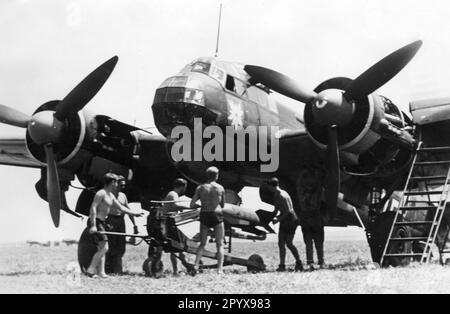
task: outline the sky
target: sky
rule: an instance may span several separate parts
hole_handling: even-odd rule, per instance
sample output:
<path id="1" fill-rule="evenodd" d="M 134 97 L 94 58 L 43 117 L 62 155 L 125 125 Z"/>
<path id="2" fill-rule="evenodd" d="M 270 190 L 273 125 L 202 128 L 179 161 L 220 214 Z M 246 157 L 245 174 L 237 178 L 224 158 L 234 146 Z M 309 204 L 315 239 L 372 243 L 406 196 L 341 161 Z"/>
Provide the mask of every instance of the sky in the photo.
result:
<path id="1" fill-rule="evenodd" d="M 448 19 L 450 4 L 444 0 L 419 1 L 389 0 L 317 0 L 313 1 L 225 0 L 125 0 L 70 1 L 56 0 L 5 0 L 0 3 L 0 103 L 30 114 L 40 105 L 50 100 L 63 98 L 78 82 L 99 65 L 114 55 L 119 56 L 119 62 L 109 80 L 86 108 L 92 112 L 108 115 L 121 121 L 141 127 L 153 126 L 151 107 L 155 90 L 164 79 L 177 73 L 183 66 L 197 57 L 213 55 L 215 51 L 219 4 L 224 3 L 218 56 L 224 60 L 269 67 L 287 74 L 305 86 L 313 88 L 328 77 L 341 76 L 354 78 L 386 55 L 415 40 L 422 39 L 425 43 L 414 60 L 394 79 L 379 90 L 406 112 L 411 100 L 450 96 L 450 26 Z M 34 186 L 40 175 L 38 170 L 5 166 L 0 166 L 0 195 L 2 202 L 0 213 L 0 242 L 78 238 L 84 223 L 63 214 L 61 228 L 53 229 L 47 204 L 37 196 Z M 259 201 L 256 190 L 247 190 L 243 193 L 244 203 L 266 208 Z M 24 130 L 8 126 L 0 126 L 0 137 L 24 136 Z M 69 204 L 74 207 L 79 191 L 71 189 L 67 195 Z M 281 97 L 293 107 L 302 110 L 302 105 Z M 361 238 L 362 232 L 351 229 L 351 234 Z"/>

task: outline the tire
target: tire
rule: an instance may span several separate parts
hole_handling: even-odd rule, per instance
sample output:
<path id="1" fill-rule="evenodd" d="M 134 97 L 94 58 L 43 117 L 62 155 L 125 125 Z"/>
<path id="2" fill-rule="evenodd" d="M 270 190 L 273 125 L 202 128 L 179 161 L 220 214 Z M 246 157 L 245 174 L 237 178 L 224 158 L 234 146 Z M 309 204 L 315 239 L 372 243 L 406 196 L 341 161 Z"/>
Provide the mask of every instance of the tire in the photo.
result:
<path id="1" fill-rule="evenodd" d="M 152 275 L 152 270 L 151 272 L 152 264 L 152 260 L 151 258 L 147 258 L 144 262 L 142 266 L 142 268 L 146 277 L 151 277 Z"/>
<path id="2" fill-rule="evenodd" d="M 395 217 L 396 212 L 385 212 L 378 216 L 373 226 L 372 238 L 369 242 L 373 262 L 380 263 L 383 252 Z M 411 253 L 413 249 L 413 242 L 400 242 L 392 244 L 389 253 Z M 383 263 L 382 267 L 393 266 L 395 267 L 400 266 L 407 266 L 410 262 L 410 258 L 388 258 Z M 401 227 L 394 230 L 393 237 L 400 238 L 411 237 L 412 231 L 410 227 Z"/>
<path id="3" fill-rule="evenodd" d="M 247 265 L 247 271 L 253 273 L 257 273 L 265 270 L 266 268 L 263 258 L 259 255 L 258 254 L 254 254 L 249 257 L 248 260 L 251 264 Z"/>
<path id="4" fill-rule="evenodd" d="M 409 241 L 407 242 L 394 242 L 390 247 L 389 253 L 399 254 L 402 253 L 408 253 L 406 254 L 412 253 L 413 249 L 413 243 Z M 395 267 L 402 266 L 406 266 L 410 264 L 411 260 L 412 259 L 408 257 L 404 258 L 391 258 L 393 257 L 387 259 L 383 266 L 391 266 Z M 406 238 L 411 237 L 411 231 L 409 227 L 402 227 L 395 230 L 392 237 L 397 238 Z"/>
<path id="5" fill-rule="evenodd" d="M 89 232 L 89 228 L 86 228 L 83 232 L 79 240 L 77 253 L 78 257 L 78 261 L 82 272 L 86 272 L 86 271 L 90 265 L 92 258 L 97 251 L 97 247 L 94 241 L 93 237 Z"/>
<path id="6" fill-rule="evenodd" d="M 144 262 L 142 267 L 146 277 L 150 277 L 161 278 L 163 275 L 164 268 L 161 260 L 154 261 L 154 259 L 152 258 L 147 258 Z"/>

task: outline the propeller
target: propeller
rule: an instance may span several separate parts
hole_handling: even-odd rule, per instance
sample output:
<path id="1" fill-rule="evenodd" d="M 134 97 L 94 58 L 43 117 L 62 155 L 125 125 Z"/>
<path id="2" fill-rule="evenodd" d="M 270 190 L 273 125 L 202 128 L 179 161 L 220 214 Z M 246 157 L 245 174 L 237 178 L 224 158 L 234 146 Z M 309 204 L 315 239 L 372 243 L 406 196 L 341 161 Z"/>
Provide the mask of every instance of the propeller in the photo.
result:
<path id="1" fill-rule="evenodd" d="M 23 128 L 27 128 L 28 121 L 30 121 L 31 117 L 21 112 L 6 106 L 0 104 L 0 122 L 6 124 L 15 126 Z"/>
<path id="2" fill-rule="evenodd" d="M 118 61 L 118 57 L 114 56 L 92 72 L 82 81 L 58 104 L 55 115 L 56 118 L 61 121 L 75 114 L 83 108 L 99 91 L 107 80 L 114 69 Z"/>
<path id="3" fill-rule="evenodd" d="M 339 143 L 338 138 L 339 132 L 352 121 L 358 100 L 366 97 L 385 84 L 400 72 L 411 60 L 416 54 L 422 45 L 422 41 L 416 41 L 399 49 L 387 56 L 364 72 L 354 80 L 346 79 L 344 92 L 333 89 L 326 89 L 319 93 L 312 91 L 301 86 L 294 80 L 285 75 L 270 69 L 252 65 L 247 65 L 243 68 L 251 77 L 254 82 L 258 82 L 279 93 L 299 101 L 305 103 L 305 123 L 307 116 L 307 111 L 312 113 L 313 123 L 327 128 L 327 155 L 328 181 L 326 185 L 326 198 L 328 211 L 333 219 L 336 213 L 340 183 Z M 336 78 L 337 81 L 343 78 Z"/>
<path id="4" fill-rule="evenodd" d="M 305 88 L 301 86 L 294 80 L 283 74 L 270 69 L 258 66 L 250 65 L 246 65 L 244 69 L 251 77 L 251 78 L 260 83 L 281 94 L 304 103 L 310 102 L 318 95 L 313 91 Z"/>
<path id="5" fill-rule="evenodd" d="M 326 186 L 326 200 L 328 211 L 331 217 L 335 217 L 337 208 L 338 196 L 340 188 L 340 166 L 339 153 L 337 133 L 337 127 L 334 125 L 328 127 L 328 137 L 327 156 L 327 160 L 328 176 Z"/>
<path id="6" fill-rule="evenodd" d="M 35 143 L 44 146 L 47 168 L 47 180 L 46 184 L 48 201 L 51 215 L 55 227 L 58 227 L 60 222 L 60 211 L 63 207 L 62 194 L 59 179 L 54 144 L 58 144 L 64 140 L 62 137 L 66 126 L 65 121 L 76 114 L 85 107 L 88 102 L 95 96 L 105 83 L 114 69 L 118 61 L 118 57 L 116 55 L 98 67 L 85 78 L 60 101 L 56 107 L 56 112 L 50 111 L 41 111 L 29 116 L 8 106 L 0 105 L 0 122 L 6 124 L 23 128 L 27 128 L 30 136 Z"/>
<path id="7" fill-rule="evenodd" d="M 422 45 L 422 41 L 419 40 L 412 43 L 401 48 L 387 56 L 364 72 L 353 81 L 347 89 L 344 96 L 348 101 L 352 100 L 359 99 L 370 94 L 388 82 L 402 70 L 412 59 L 416 54 Z"/>
<path id="8" fill-rule="evenodd" d="M 62 207 L 61 191 L 60 186 L 58 173 L 57 166 L 54 156 L 53 144 L 47 144 L 43 147 L 45 148 L 47 168 L 47 198 L 49 205 L 51 216 L 55 227 L 59 227 L 60 217 L 60 210 Z"/>

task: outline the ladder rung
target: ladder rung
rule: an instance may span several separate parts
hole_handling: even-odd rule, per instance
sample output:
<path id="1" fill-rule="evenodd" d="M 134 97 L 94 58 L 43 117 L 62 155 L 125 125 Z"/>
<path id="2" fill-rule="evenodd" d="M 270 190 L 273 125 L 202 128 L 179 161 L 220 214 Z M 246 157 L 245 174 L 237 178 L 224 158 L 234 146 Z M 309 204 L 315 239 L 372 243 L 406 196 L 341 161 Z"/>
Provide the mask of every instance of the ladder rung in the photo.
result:
<path id="1" fill-rule="evenodd" d="M 436 236 L 447 202 L 447 198 L 449 191 L 450 160 L 428 161 L 416 161 L 416 158 L 406 185 L 401 204 L 403 205 L 398 209 L 395 220 L 392 225 L 389 237 L 384 249 L 384 253 L 382 258 L 420 258 L 421 262 L 428 262 L 431 252 L 431 246 Z M 387 253 L 389 246 L 395 243 L 406 243 L 409 242 L 418 242 L 426 244 L 422 253 Z M 423 236 L 419 237 L 415 236 L 405 237 L 393 237 L 392 233 L 395 227 L 402 226 L 422 226 L 428 230 L 428 237 Z M 434 217 L 433 221 L 419 220 L 421 221 L 401 221 L 401 216 L 408 211 L 434 211 Z M 448 167 L 447 176 L 437 175 L 421 175 L 414 172 L 414 167 L 427 166 L 440 166 L 444 165 Z M 410 184 L 416 184 L 422 182 L 430 186 L 436 186 L 441 185 L 438 190 L 416 191 L 409 189 Z M 417 153 L 423 152 L 436 153 L 450 153 L 450 146 L 448 147 L 438 147 L 418 148 Z M 428 195 L 428 201 L 424 200 L 409 200 L 410 196 L 423 196 L 417 198 L 422 198 Z M 437 201 L 432 201 L 430 195 L 441 195 L 441 200 Z M 450 250 L 441 250 L 440 253 L 450 253 Z M 440 159 L 448 159 L 445 156 Z"/>
<path id="2" fill-rule="evenodd" d="M 400 222 L 396 222 L 395 225 L 401 226 L 416 225 L 426 225 L 433 224 L 433 221 L 404 221 Z"/>
<path id="3" fill-rule="evenodd" d="M 450 161 L 448 160 L 444 161 L 440 161 L 424 162 L 417 162 L 413 165 L 420 166 L 435 166 L 439 165 L 450 164 Z"/>
<path id="4" fill-rule="evenodd" d="M 428 147 L 426 148 L 421 148 L 417 151 L 420 152 L 433 152 L 437 153 L 444 152 L 450 152 L 450 147 Z"/>
<path id="5" fill-rule="evenodd" d="M 383 256 L 388 257 L 422 257 L 422 254 L 420 253 L 401 253 L 399 254 L 386 254 Z"/>
<path id="6" fill-rule="evenodd" d="M 444 183 L 447 178 L 446 176 L 424 176 L 422 177 L 411 177 L 410 180 L 419 181 L 440 181 L 444 180 Z"/>
<path id="7" fill-rule="evenodd" d="M 406 192 L 403 194 L 411 196 L 424 195 L 438 195 L 443 193 L 445 191 L 441 190 L 436 190 L 432 191 L 422 191 Z"/>
<path id="8" fill-rule="evenodd" d="M 406 206 L 404 207 L 400 207 L 399 210 L 404 211 L 411 211 L 428 210 L 432 210 L 437 209 L 437 206 Z"/>
<path id="9" fill-rule="evenodd" d="M 407 203 L 440 203 L 439 201 L 435 201 L 423 200 L 407 200 Z"/>
<path id="10" fill-rule="evenodd" d="M 391 238 L 390 241 L 404 242 L 415 241 L 426 241 L 429 239 L 426 237 L 407 237 L 403 238 Z"/>

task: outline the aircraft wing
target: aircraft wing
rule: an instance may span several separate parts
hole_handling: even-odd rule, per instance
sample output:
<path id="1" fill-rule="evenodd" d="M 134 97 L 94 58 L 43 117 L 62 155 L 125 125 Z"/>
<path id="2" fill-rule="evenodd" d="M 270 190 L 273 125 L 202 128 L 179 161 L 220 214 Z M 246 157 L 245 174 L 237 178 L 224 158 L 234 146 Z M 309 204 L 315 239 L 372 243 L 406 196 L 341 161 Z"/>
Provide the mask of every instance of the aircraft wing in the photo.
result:
<path id="1" fill-rule="evenodd" d="M 324 160 L 324 154 L 313 142 L 304 128 L 302 128 L 295 130 L 280 130 L 277 135 L 279 142 L 280 170 L 288 176 L 293 175 L 292 169 L 298 169 L 303 166 L 317 165 L 319 163 Z"/>
<path id="2" fill-rule="evenodd" d="M 299 139 L 304 137 L 307 136 L 307 132 L 305 128 L 297 130 L 291 130 L 283 129 L 278 132 L 278 134 L 277 134 L 280 140 L 284 140 L 292 138 L 297 138 Z"/>
<path id="3" fill-rule="evenodd" d="M 38 168 L 42 167 L 31 155 L 27 149 L 25 139 L 17 137 L 18 138 L 0 138 L 0 165 L 7 165 L 25 167 Z"/>
<path id="4" fill-rule="evenodd" d="M 429 99 L 417 101 L 412 101 L 410 104 L 410 110 L 412 114 L 414 123 L 420 125 L 424 125 L 431 124 L 443 121 L 450 119 L 450 99 L 448 96 L 447 98 Z"/>
<path id="5" fill-rule="evenodd" d="M 446 98 L 428 99 L 424 100 L 410 102 L 410 110 L 413 118 L 413 122 L 417 125 L 416 129 L 421 131 L 421 140 L 425 146 L 432 147 L 446 147 L 450 146 L 450 138 L 447 136 L 450 124 L 450 97 Z"/>

